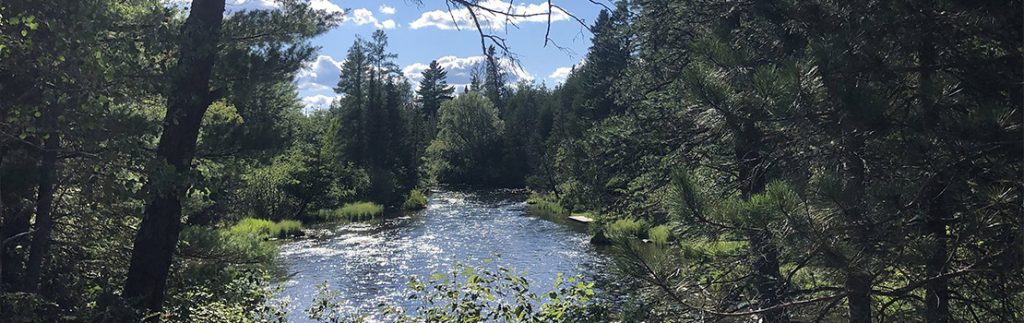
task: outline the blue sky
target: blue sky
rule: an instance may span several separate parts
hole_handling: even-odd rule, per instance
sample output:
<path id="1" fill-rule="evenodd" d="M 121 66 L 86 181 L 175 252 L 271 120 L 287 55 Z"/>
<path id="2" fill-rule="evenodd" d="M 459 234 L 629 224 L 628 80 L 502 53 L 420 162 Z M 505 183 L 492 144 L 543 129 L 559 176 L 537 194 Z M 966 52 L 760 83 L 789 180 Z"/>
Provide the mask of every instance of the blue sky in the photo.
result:
<path id="1" fill-rule="evenodd" d="M 344 22 L 331 31 L 315 39 L 313 43 L 321 48 L 318 58 L 299 73 L 296 79 L 304 103 L 310 108 L 325 107 L 335 95 L 331 89 L 338 80 L 338 67 L 357 35 L 367 38 L 377 29 L 383 29 L 388 33 L 390 51 L 398 55 L 396 62 L 410 79 L 417 83 L 419 74 L 431 60 L 437 60 L 449 70 L 449 83 L 459 85 L 468 83 L 470 68 L 482 60 L 479 34 L 472 26 L 467 24 L 468 14 L 455 8 L 450 14 L 443 0 L 423 0 L 421 6 L 410 0 L 310 0 L 314 7 L 329 10 L 344 10 L 346 14 Z M 506 37 L 510 46 L 520 63 L 521 70 L 508 63 L 507 70 L 514 79 L 525 79 L 552 86 L 562 81 L 571 67 L 580 63 L 589 45 L 591 36 L 583 25 L 555 9 L 556 13 L 552 17 L 551 38 L 561 49 L 549 43 L 545 48 L 544 39 L 547 17 L 517 20 L 518 27 L 507 25 L 504 19 L 492 19 L 487 23 L 494 33 Z M 562 0 L 552 2 L 590 24 L 602 7 L 585 0 Z M 513 10 L 526 13 L 547 12 L 546 0 L 514 0 Z M 259 8 L 273 5 L 271 0 L 228 0 L 228 8 Z M 507 10 L 508 1 L 488 0 L 482 4 Z M 452 18 L 454 14 L 462 30 L 456 30 Z"/>

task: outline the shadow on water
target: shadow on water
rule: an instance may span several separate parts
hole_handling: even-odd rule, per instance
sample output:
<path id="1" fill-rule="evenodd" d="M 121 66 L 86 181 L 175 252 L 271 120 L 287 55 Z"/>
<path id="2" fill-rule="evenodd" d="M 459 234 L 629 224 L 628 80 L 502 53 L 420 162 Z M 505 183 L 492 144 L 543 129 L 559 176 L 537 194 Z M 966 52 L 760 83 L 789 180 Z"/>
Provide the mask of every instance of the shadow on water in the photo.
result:
<path id="1" fill-rule="evenodd" d="M 304 313 L 317 293 L 317 286 L 325 282 L 343 296 L 342 310 L 351 315 L 374 313 L 379 303 L 387 303 L 413 310 L 418 303 L 406 299 L 408 280 L 414 276 L 425 278 L 436 272 L 445 272 L 458 262 L 474 266 L 481 265 L 489 258 L 495 264 L 525 273 L 535 293 L 548 292 L 558 273 L 569 275 L 583 274 L 597 280 L 603 276 L 611 261 L 606 252 L 590 245 L 585 226 L 562 219 L 543 219 L 526 213 L 526 192 L 521 190 L 452 190 L 448 188 L 431 194 L 426 209 L 369 222 L 325 225 L 313 228 L 321 232 L 314 238 L 291 242 L 281 246 L 281 258 L 288 274 L 280 297 L 290 303 L 290 321 L 308 321 Z"/>

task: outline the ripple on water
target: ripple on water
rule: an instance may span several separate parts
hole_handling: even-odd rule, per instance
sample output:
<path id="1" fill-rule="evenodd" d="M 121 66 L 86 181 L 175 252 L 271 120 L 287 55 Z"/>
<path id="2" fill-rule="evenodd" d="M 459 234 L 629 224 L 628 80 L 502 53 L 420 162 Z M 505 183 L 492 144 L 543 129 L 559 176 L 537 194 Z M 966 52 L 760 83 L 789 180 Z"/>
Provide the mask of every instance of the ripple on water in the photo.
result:
<path id="1" fill-rule="evenodd" d="M 290 274 L 279 297 L 292 303 L 289 321 L 308 321 L 304 314 L 317 292 L 317 286 L 324 282 L 342 295 L 341 311 L 353 315 L 372 313 L 380 303 L 388 303 L 412 310 L 417 303 L 405 299 L 408 280 L 414 275 L 426 279 L 431 273 L 447 271 L 456 261 L 479 266 L 486 258 L 519 272 L 527 272 L 535 292 L 546 292 L 554 281 L 555 274 L 561 272 L 567 275 L 598 273 L 607 258 L 591 246 L 585 233 L 525 214 L 524 196 L 508 192 L 441 192 L 431 195 L 426 209 L 413 214 L 383 221 L 338 225 L 320 238 L 292 242 L 282 246 L 280 255 Z"/>

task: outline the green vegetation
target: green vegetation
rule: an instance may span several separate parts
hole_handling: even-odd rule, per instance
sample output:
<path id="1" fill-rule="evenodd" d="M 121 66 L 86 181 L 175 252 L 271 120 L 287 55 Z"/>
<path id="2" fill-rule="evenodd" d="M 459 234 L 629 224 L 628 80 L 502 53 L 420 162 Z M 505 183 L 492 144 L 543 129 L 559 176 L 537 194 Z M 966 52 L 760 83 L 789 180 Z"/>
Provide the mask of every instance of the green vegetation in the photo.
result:
<path id="1" fill-rule="evenodd" d="M 388 307 L 381 313 L 388 321 L 397 322 L 594 322 L 607 320 L 607 311 L 596 299 L 593 282 L 587 282 L 581 277 L 563 277 L 560 273 L 549 292 L 541 294 L 530 292 L 529 282 L 522 275 L 504 267 L 491 268 L 464 265 L 460 263 L 447 272 L 435 273 L 426 279 L 414 277 L 408 285 L 413 294 L 411 298 L 423 300 L 424 304 L 417 307 L 414 313 L 407 313 L 396 307 Z M 326 322 L 353 320 L 337 312 L 338 294 L 322 288 L 312 307 L 308 312 L 310 319 Z"/>
<path id="2" fill-rule="evenodd" d="M 0 6 L 0 313 L 6 321 L 133 321 L 159 316 L 169 321 L 273 321 L 283 313 L 270 302 L 276 238 L 298 236 L 302 219 L 357 220 L 379 217 L 386 208 L 421 206 L 424 197 L 413 189 L 439 184 L 526 188 L 538 193 L 529 200 L 531 211 L 560 217 L 584 210 L 599 215 L 593 232 L 613 243 L 621 278 L 631 289 L 628 303 L 597 319 L 625 321 L 837 321 L 1024 322 L 1021 206 L 1024 195 L 1022 69 L 1020 1 L 679 1 L 629 0 L 602 10 L 588 29 L 593 36 L 584 61 L 554 88 L 525 81 L 511 86 L 497 53 L 508 48 L 501 37 L 481 32 L 483 62 L 466 91 L 455 96 L 441 64 L 431 64 L 417 90 L 399 67 L 382 30 L 354 41 L 345 58 L 330 109 L 305 113 L 294 78 L 318 54 L 311 41 L 342 22 L 343 15 L 300 0 L 277 0 L 277 9 L 225 13 L 225 0 L 192 0 L 189 6 L 170 6 L 163 0 L 5 0 Z M 404 320 L 591 320 L 590 287 L 554 292 L 551 300 L 526 293 L 515 275 L 459 271 L 460 279 L 413 283 L 419 297 L 436 301 Z M 480 1 L 447 1 L 458 10 L 480 10 Z"/>
<path id="3" fill-rule="evenodd" d="M 301 222 L 294 220 L 284 220 L 277 222 L 262 219 L 244 218 L 236 224 L 229 228 L 230 233 L 238 235 L 249 235 L 265 239 L 274 238 L 281 239 L 303 236 L 302 226 Z"/>
<path id="4" fill-rule="evenodd" d="M 531 193 L 530 197 L 527 200 L 528 210 L 533 213 L 541 216 L 556 217 L 568 216 L 570 212 L 557 203 L 557 201 L 535 193 Z"/>
<path id="5" fill-rule="evenodd" d="M 326 221 L 363 221 L 381 217 L 383 214 L 384 210 L 383 206 L 370 202 L 357 202 L 346 204 L 339 208 L 331 210 L 321 210 L 318 214 L 320 219 Z"/>
<path id="6" fill-rule="evenodd" d="M 428 201 L 426 196 L 422 192 L 418 190 L 412 190 L 409 194 L 405 201 L 402 205 L 402 209 L 407 210 L 417 210 L 424 209 L 426 206 Z"/>

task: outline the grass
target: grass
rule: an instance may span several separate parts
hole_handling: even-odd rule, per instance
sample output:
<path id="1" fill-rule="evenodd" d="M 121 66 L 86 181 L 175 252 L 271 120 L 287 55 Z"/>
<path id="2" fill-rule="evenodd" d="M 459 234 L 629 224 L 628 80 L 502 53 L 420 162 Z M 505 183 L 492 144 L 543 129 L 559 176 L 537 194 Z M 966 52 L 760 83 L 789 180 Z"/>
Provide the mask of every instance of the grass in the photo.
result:
<path id="1" fill-rule="evenodd" d="M 427 203 L 427 199 L 425 195 L 421 191 L 417 190 L 412 190 L 402 206 L 403 210 L 417 210 L 424 209 Z"/>
<path id="2" fill-rule="evenodd" d="M 372 219 L 383 215 L 383 206 L 370 202 L 357 202 L 346 204 L 340 208 L 330 210 L 328 209 L 320 210 L 318 215 L 321 220 L 328 221 L 363 221 Z"/>
<path id="3" fill-rule="evenodd" d="M 648 239 L 657 245 L 662 246 L 667 245 L 671 237 L 671 232 L 670 227 L 664 225 L 660 225 L 655 227 L 648 230 Z"/>
<path id="4" fill-rule="evenodd" d="M 567 216 L 571 213 L 555 201 L 545 196 L 535 193 L 531 193 L 531 195 L 527 200 L 529 210 L 534 213 L 543 216 Z"/>
<path id="5" fill-rule="evenodd" d="M 242 235 L 249 235 L 264 239 L 269 239 L 273 238 L 282 239 L 301 236 L 303 235 L 302 226 L 301 222 L 294 220 L 283 220 L 279 222 L 274 222 L 269 220 L 252 218 L 244 218 L 228 229 L 231 234 Z"/>
<path id="6" fill-rule="evenodd" d="M 633 219 L 621 219 L 612 223 L 606 227 L 606 234 L 613 239 L 617 239 L 640 238 L 645 231 L 647 225 L 645 221 Z"/>

